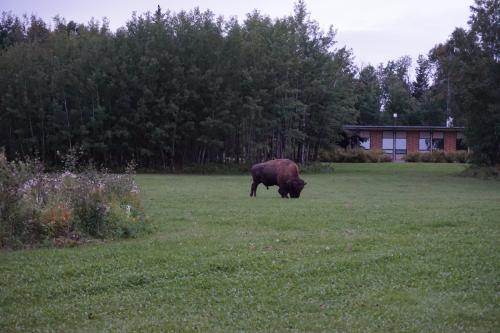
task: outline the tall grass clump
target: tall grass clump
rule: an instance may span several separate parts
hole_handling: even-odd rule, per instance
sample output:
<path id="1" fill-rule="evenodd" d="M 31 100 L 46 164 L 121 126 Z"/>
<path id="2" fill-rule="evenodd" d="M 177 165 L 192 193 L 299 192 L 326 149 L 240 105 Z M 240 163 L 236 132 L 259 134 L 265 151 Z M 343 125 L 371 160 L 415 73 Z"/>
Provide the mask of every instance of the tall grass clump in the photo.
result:
<path id="1" fill-rule="evenodd" d="M 133 168 L 128 168 L 125 174 L 113 174 L 88 166 L 76 173 L 74 158 L 65 162 L 65 168 L 63 172 L 46 173 L 42 164 L 35 159 L 8 161 L 3 153 L 0 153 L 0 247 L 16 247 L 46 244 L 75 244 L 84 240 L 96 239 L 131 237 L 146 229 L 146 218 L 139 195 L 139 189 L 133 179 Z"/>

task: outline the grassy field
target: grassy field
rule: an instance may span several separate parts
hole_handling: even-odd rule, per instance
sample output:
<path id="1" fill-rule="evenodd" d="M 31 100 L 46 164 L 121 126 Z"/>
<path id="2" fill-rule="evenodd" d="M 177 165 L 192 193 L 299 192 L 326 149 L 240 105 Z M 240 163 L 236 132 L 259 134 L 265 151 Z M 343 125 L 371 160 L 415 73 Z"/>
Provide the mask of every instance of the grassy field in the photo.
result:
<path id="1" fill-rule="evenodd" d="M 258 187 L 256 198 L 249 198 L 250 176 L 138 175 L 137 179 L 142 188 L 145 205 L 154 225 L 154 231 L 137 239 L 61 249 L 42 249 L 0 253 L 0 332 L 71 331 L 194 331 L 207 332 L 230 331 L 453 332 L 498 332 L 500 328 L 500 182 L 456 177 L 463 166 L 450 164 L 337 164 L 334 174 L 302 175 L 308 184 L 299 200 L 280 199 L 276 188 Z"/>

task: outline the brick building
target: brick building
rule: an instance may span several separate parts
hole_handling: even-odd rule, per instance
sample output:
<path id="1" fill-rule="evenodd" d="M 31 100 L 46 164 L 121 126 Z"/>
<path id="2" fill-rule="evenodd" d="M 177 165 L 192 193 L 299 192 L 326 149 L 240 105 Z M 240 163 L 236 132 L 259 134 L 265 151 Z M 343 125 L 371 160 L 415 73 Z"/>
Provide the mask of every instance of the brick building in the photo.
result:
<path id="1" fill-rule="evenodd" d="M 350 139 L 351 146 L 371 150 L 382 151 L 394 160 L 403 160 L 407 153 L 418 152 L 422 153 L 440 150 L 447 152 L 466 149 L 463 132 L 464 132 L 464 127 L 422 126 L 381 126 L 359 125 L 347 125 L 342 127 Z"/>

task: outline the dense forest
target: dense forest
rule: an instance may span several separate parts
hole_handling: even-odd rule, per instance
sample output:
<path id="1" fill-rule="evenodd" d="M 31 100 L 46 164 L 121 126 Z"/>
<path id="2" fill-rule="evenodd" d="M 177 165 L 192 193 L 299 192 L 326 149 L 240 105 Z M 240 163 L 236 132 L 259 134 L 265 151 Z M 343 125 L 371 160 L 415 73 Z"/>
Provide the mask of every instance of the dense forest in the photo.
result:
<path id="1" fill-rule="evenodd" d="M 37 156 L 47 164 L 55 164 L 66 151 L 78 149 L 97 164 L 116 168 L 133 159 L 142 167 L 165 169 L 212 162 L 229 163 L 249 163 L 275 157 L 287 157 L 303 163 L 317 160 L 321 149 L 331 149 L 342 137 L 341 126 L 345 124 L 393 124 L 392 113 L 398 113 L 398 125 L 444 125 L 448 117 L 453 117 L 456 125 L 467 125 L 469 144 L 475 150 L 477 163 L 492 164 L 500 162 L 499 60 L 498 33 L 499 16 L 497 0 L 477 0 L 472 12 L 468 30 L 456 29 L 448 40 L 418 58 L 413 81 L 411 73 L 411 59 L 405 56 L 377 66 L 355 67 L 353 53 L 346 47 L 337 47 L 334 28 L 324 32 L 310 16 L 303 1 L 297 2 L 292 16 L 274 19 L 255 11 L 247 15 L 243 22 L 194 9 L 188 12 L 174 13 L 160 9 L 140 15 L 133 14 L 125 27 L 111 32 L 106 21 L 82 24 L 56 17 L 50 25 L 36 16 L 20 18 L 4 11 L 0 24 L 0 143 L 9 158 L 28 155 Z M 489 141 L 483 142 L 485 134 Z"/>

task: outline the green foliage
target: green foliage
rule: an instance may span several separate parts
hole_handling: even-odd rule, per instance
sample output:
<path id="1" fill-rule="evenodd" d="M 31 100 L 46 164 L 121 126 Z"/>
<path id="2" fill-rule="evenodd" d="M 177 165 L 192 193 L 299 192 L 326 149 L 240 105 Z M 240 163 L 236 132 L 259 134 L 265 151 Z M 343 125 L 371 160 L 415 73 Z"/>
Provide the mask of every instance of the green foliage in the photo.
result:
<path id="1" fill-rule="evenodd" d="M 359 118 L 358 123 L 368 125 L 380 124 L 381 94 L 380 87 L 376 70 L 373 66 L 366 66 L 360 72 L 357 84 L 357 94 L 356 109 L 359 110 Z"/>
<path id="2" fill-rule="evenodd" d="M 355 106 L 359 113 L 358 123 L 368 125 L 432 125 L 441 126 L 445 125 L 448 110 L 447 106 L 448 98 L 446 80 L 433 78 L 433 64 L 427 57 L 420 55 L 417 60 L 417 67 L 414 81 L 410 82 L 410 75 L 411 59 L 407 56 L 382 64 L 376 69 L 372 66 L 368 66 L 361 69 L 356 80 L 356 102 Z M 394 113 L 399 114 L 397 119 L 392 118 Z"/>
<path id="3" fill-rule="evenodd" d="M 470 154 L 466 151 L 445 152 L 443 151 L 434 151 L 428 153 L 412 152 L 407 154 L 405 158 L 405 162 L 420 162 L 443 163 L 465 163 L 469 162 Z"/>
<path id="4" fill-rule="evenodd" d="M 418 56 L 417 62 L 418 66 L 416 69 L 416 76 L 415 80 L 412 84 L 412 94 L 415 98 L 419 99 L 427 93 L 429 89 L 430 79 L 430 63 L 428 59 L 421 55 Z"/>
<path id="5" fill-rule="evenodd" d="M 113 194 L 106 207 L 105 223 L 104 224 L 108 230 L 107 234 L 112 236 L 114 238 L 126 238 L 133 237 L 144 231 L 146 222 L 144 209 L 143 209 L 142 204 L 137 195 L 128 193 L 128 195 L 120 196 Z"/>
<path id="6" fill-rule="evenodd" d="M 381 64 L 378 69 L 379 80 L 381 87 L 381 102 L 383 109 L 381 120 L 382 124 L 390 125 L 394 124 L 393 114 L 398 113 L 397 124 L 402 125 L 411 125 L 415 102 L 411 93 L 411 85 L 409 77 L 409 71 L 411 64 L 411 58 L 405 56 L 394 61 L 390 61 L 384 66 Z"/>
<path id="7" fill-rule="evenodd" d="M 447 118 L 451 115 L 449 110 L 450 105 L 448 80 L 433 80 L 432 74 L 433 69 L 431 61 L 426 57 L 419 55 L 417 61 L 416 76 L 415 80 L 412 84 L 412 95 L 414 99 L 415 108 L 409 119 L 409 125 L 429 125 L 442 126 L 446 124 Z"/>
<path id="8" fill-rule="evenodd" d="M 455 176 L 466 167 L 460 164 L 425 164 L 403 163 L 355 164 L 337 163 L 333 174 L 304 175 L 307 184 L 299 200 L 283 200 L 276 194 L 276 187 L 258 189 L 257 198 L 249 198 L 250 176 L 146 175 L 135 176 L 142 190 L 143 202 L 157 232 L 132 239 L 59 249 L 37 249 L 0 252 L 0 332 L 31 332 L 35 331 L 78 332 L 122 331 L 141 332 L 232 332 L 325 332 L 495 332 L 500 324 L 498 314 L 498 286 L 500 267 L 499 217 L 500 182 Z"/>
<path id="9" fill-rule="evenodd" d="M 500 49 L 500 43 L 498 39 L 499 11 L 498 1 L 482 0 L 476 0 L 475 5 L 471 7 L 472 12 L 469 23 L 469 30 L 457 28 L 446 43 L 437 45 L 431 52 L 431 58 L 436 68 L 436 82 L 446 82 L 452 116 L 459 122 L 466 125 L 466 132 L 467 142 L 472 151 L 471 160 L 476 165 L 494 166 L 500 162 Z"/>
<path id="10" fill-rule="evenodd" d="M 321 31 L 317 22 L 311 20 L 303 2 L 298 2 L 292 17 L 273 20 L 256 12 L 249 14 L 242 24 L 233 19 L 226 21 L 218 18 L 210 11 L 202 12 L 197 8 L 188 12 L 172 13 L 158 7 L 155 12 L 132 16 L 125 26 L 114 33 L 108 30 L 107 21 L 80 24 L 57 17 L 50 31 L 39 18 L 24 22 L 6 13 L 1 24 L 5 27 L 0 56 L 0 146 L 4 146 L 8 157 L 12 159 L 18 153 L 32 156 L 38 153 L 42 161 L 48 165 L 59 164 L 57 153 L 65 154 L 76 147 L 82 148 L 86 159 L 110 168 L 121 168 L 127 160 L 136 159 L 141 168 L 172 170 L 184 166 L 233 162 L 247 164 L 274 157 L 289 157 L 301 162 L 317 159 L 318 150 L 333 143 L 339 135 L 341 126 L 347 122 L 355 122 L 357 115 L 354 93 L 355 70 L 351 53 L 345 49 L 334 49 L 335 30 Z"/>
<path id="11" fill-rule="evenodd" d="M 350 149 L 334 148 L 336 149 L 324 150 L 320 151 L 320 160 L 323 162 L 334 162 L 357 163 L 363 163 L 390 162 L 393 160 L 381 151 L 376 151 L 360 149 Z"/>
<path id="12" fill-rule="evenodd" d="M 469 30 L 456 29 L 446 43 L 437 45 L 428 55 L 418 57 L 415 80 L 410 80 L 411 59 L 405 56 L 374 67 L 356 68 L 349 48 L 335 48 L 335 30 L 322 31 L 316 21 L 312 20 L 303 1 L 297 2 L 292 15 L 274 20 L 256 11 L 248 14 L 243 22 L 218 18 L 210 11 L 191 10 L 174 13 L 158 8 L 153 12 L 132 16 L 125 27 L 110 32 L 107 21 L 82 24 L 56 17 L 52 28 L 35 16 L 20 19 L 9 13 L 3 13 L 0 22 L 0 143 L 11 161 L 19 155 L 38 156 L 48 166 L 59 164 L 58 152 L 63 155 L 77 147 L 83 150 L 86 160 L 118 170 L 129 160 L 136 159 L 140 168 L 178 171 L 184 166 L 224 163 L 251 164 L 256 161 L 286 157 L 303 164 L 319 160 L 319 151 L 328 148 L 340 141 L 342 125 L 349 123 L 394 125 L 393 112 L 398 114 L 397 125 L 444 125 L 449 115 L 455 119 L 454 124 L 466 126 L 466 137 L 473 152 L 472 161 L 477 164 L 496 165 L 500 158 L 500 81 L 498 29 L 498 0 L 477 0 L 473 7 Z"/>

